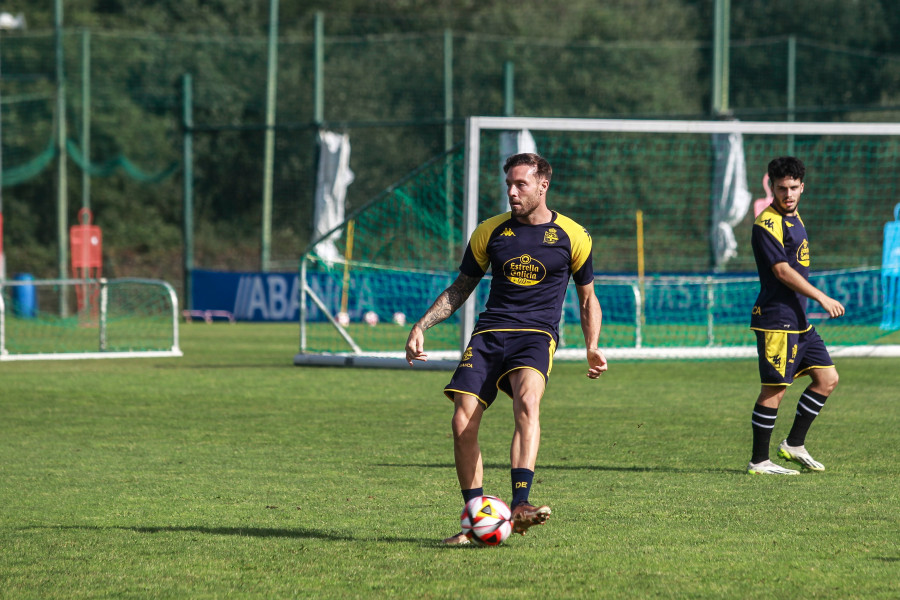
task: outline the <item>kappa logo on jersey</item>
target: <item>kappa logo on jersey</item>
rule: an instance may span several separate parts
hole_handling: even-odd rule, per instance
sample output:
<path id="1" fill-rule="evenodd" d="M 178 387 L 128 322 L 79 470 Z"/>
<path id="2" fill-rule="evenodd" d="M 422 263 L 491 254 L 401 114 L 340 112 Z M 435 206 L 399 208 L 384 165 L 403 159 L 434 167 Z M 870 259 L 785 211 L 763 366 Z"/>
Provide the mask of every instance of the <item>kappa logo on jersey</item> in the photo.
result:
<path id="1" fill-rule="evenodd" d="M 544 233 L 543 244 L 554 244 L 558 242 L 559 238 L 557 230 L 554 228 L 550 228 Z"/>
<path id="2" fill-rule="evenodd" d="M 515 237 L 515 233 L 509 228 L 507 226 L 500 235 L 506 237 Z"/>
<path id="3" fill-rule="evenodd" d="M 546 275 L 546 269 L 542 263 L 526 253 L 518 257 L 508 260 L 503 266 L 503 272 L 507 279 L 513 283 L 520 286 L 532 286 L 541 282 Z"/>
<path id="4" fill-rule="evenodd" d="M 804 266 L 808 267 L 810 263 L 810 255 L 808 242 L 805 238 L 797 250 L 797 258 L 799 263 Z"/>

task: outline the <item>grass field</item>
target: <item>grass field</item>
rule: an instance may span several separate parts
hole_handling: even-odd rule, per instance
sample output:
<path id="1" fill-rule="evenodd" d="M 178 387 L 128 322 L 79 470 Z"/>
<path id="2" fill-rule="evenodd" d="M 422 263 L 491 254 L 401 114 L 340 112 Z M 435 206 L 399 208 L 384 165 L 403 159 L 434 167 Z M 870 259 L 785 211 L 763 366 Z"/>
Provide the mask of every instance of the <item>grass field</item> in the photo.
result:
<path id="1" fill-rule="evenodd" d="M 442 547 L 436 541 L 457 531 L 461 501 L 454 474 L 449 426 L 451 406 L 440 394 L 448 373 L 293 367 L 298 335 L 296 325 L 194 324 L 182 326 L 183 358 L 0 364 L 0 598 L 289 598 L 900 598 L 900 359 L 845 359 L 838 362 L 842 382 L 811 431 L 808 446 L 829 471 L 790 478 L 748 476 L 750 413 L 758 387 L 755 361 L 615 363 L 601 381 L 588 381 L 581 363 L 557 363 L 542 407 L 543 441 L 532 499 L 552 505 L 555 514 L 547 524 L 496 548 Z M 512 426 L 509 401 L 500 400 L 485 418 L 482 435 L 487 492 L 509 498 L 508 445 Z M 791 390 L 773 437 L 780 441 L 788 429 L 803 380 Z"/>

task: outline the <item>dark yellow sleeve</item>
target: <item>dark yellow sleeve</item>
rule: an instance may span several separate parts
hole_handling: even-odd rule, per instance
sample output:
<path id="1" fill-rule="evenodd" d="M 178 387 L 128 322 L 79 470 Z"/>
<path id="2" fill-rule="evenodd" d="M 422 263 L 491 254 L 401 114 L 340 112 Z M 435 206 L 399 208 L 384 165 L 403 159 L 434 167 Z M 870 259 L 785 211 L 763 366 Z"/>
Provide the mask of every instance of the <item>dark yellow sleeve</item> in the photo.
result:
<path id="1" fill-rule="evenodd" d="M 490 259 L 487 252 L 487 247 L 493 233 L 499 225 L 507 221 L 510 217 L 510 213 L 508 212 L 503 214 L 495 216 L 484 221 L 476 228 L 469 241 L 469 245 L 473 258 L 485 273 L 490 265 Z"/>
<path id="2" fill-rule="evenodd" d="M 579 272 L 591 258 L 592 254 L 592 239 L 586 229 L 571 219 L 558 213 L 557 223 L 565 232 L 569 238 L 571 245 L 571 271 L 575 273 Z"/>
<path id="3" fill-rule="evenodd" d="M 783 233 L 783 225 L 782 227 L 783 216 L 770 206 L 758 215 L 754 223 L 754 231 L 757 226 L 772 235 L 777 241 L 779 245 L 784 246 Z"/>

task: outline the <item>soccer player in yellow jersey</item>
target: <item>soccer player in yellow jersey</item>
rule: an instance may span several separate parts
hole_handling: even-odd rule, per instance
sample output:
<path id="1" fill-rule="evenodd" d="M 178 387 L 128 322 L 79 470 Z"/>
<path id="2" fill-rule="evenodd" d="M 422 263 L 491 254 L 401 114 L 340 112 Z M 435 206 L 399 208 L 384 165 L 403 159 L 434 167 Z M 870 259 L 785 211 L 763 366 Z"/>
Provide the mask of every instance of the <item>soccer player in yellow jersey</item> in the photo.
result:
<path id="1" fill-rule="evenodd" d="M 810 249 L 804 224 L 797 210 L 804 187 L 805 165 L 796 157 L 781 157 L 770 161 L 767 171 L 774 190 L 772 204 L 759 214 L 753 226 L 751 240 L 760 280 L 760 292 L 751 313 L 751 327 L 756 333 L 761 389 L 752 414 L 753 447 L 748 472 L 752 474 L 781 475 L 797 475 L 799 471 L 782 467 L 769 459 L 769 444 L 778 409 L 787 389 L 798 376 L 809 375 L 812 381 L 799 398 L 793 425 L 787 437 L 779 446 L 778 455 L 811 471 L 824 471 L 824 466 L 813 458 L 805 448 L 806 433 L 838 383 L 838 373 L 822 339 L 808 320 L 806 312 L 807 298 L 817 301 L 831 318 L 841 317 L 846 312 L 842 304 L 809 283 Z"/>
<path id="2" fill-rule="evenodd" d="M 587 349 L 588 377 L 597 380 L 607 369 L 607 360 L 598 346 L 602 316 L 600 304 L 594 292 L 591 238 L 585 229 L 572 220 L 548 208 L 546 196 L 552 175 L 551 165 L 540 155 L 527 153 L 510 156 L 504 165 L 510 211 L 482 222 L 472 234 L 461 263 L 458 276 L 411 329 L 406 346 L 406 358 L 410 365 L 428 359 L 424 349 L 425 331 L 449 317 L 465 302 L 489 268 L 492 273 L 490 292 L 484 311 L 480 315 L 466 350 L 444 393 L 455 403 L 452 424 L 456 470 L 464 501 L 483 494 L 483 463 L 477 435 L 484 411 L 492 405 L 499 390 L 511 397 L 515 426 L 510 452 L 511 467 L 513 531 L 523 535 L 530 526 L 544 523 L 552 512 L 547 505 L 535 506 L 529 502 L 540 438 L 539 407 L 551 369 L 558 336 L 558 327 L 569 277 L 575 282 L 579 301 L 581 325 Z M 469 541 L 461 532 L 444 540 L 448 544 L 463 544 Z"/>

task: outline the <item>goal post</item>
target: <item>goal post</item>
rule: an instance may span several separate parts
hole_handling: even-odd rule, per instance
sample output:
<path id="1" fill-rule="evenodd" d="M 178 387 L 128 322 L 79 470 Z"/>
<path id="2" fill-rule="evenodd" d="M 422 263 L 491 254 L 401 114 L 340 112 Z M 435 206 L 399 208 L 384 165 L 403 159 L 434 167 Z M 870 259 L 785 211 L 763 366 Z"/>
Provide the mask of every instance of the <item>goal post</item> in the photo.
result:
<path id="1" fill-rule="evenodd" d="M 378 356 L 386 366 L 401 365 L 408 327 L 391 326 L 392 313 L 417 319 L 454 277 L 465 245 L 479 222 L 497 213 L 503 198 L 501 166 L 507 146 L 502 135 L 527 131 L 554 169 L 547 204 L 583 225 L 594 239 L 595 287 L 605 315 L 600 342 L 611 358 L 713 358 L 755 355 L 755 340 L 749 328 L 749 312 L 759 288 L 750 242 L 754 205 L 769 201 L 764 174 L 769 159 L 791 153 L 803 159 L 808 168 L 802 214 L 809 224 L 813 282 L 847 305 L 848 315 L 838 320 L 823 318 L 811 300 L 811 319 L 836 355 L 900 353 L 900 336 L 880 326 L 889 298 L 881 288 L 882 230 L 900 193 L 900 124 L 584 119 L 527 117 L 470 117 L 466 122 L 464 145 L 432 161 L 348 218 L 355 219 L 353 259 L 346 270 L 340 265 L 324 266 L 312 246 L 302 260 L 301 287 L 315 293 L 318 299 L 301 318 L 309 331 L 333 328 L 332 341 L 317 347 L 304 338 L 295 364 Z M 490 273 L 458 313 L 428 333 L 426 344 L 452 365 L 459 358 L 488 292 Z M 569 289 L 563 313 L 557 359 L 584 359 L 575 288 Z M 349 271 L 350 321 L 342 325 L 336 319 L 341 275 Z M 637 222 L 643 231 L 642 270 L 638 275 Z M 375 313 L 378 326 L 364 325 L 363 313 Z"/>
<path id="2" fill-rule="evenodd" d="M 177 295 L 171 285 L 161 280 L 135 278 L 99 279 L 7 280 L 0 282 L 0 361 L 97 359 L 102 358 L 176 357 L 183 356 L 179 344 Z M 82 301 L 76 306 L 76 298 Z"/>

